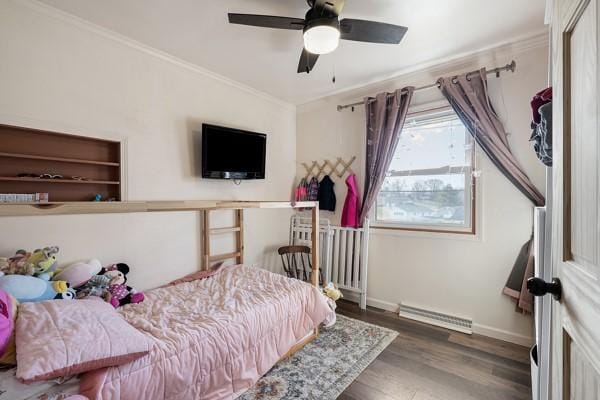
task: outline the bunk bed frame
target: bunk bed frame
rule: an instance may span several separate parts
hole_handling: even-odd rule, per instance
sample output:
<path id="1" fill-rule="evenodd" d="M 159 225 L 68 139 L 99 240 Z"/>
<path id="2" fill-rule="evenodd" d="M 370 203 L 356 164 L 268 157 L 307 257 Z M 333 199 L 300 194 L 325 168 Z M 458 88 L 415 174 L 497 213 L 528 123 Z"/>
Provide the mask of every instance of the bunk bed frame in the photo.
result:
<path id="1" fill-rule="evenodd" d="M 88 214 L 163 212 L 201 212 L 203 221 L 201 234 L 202 242 L 202 268 L 207 270 L 213 262 L 235 259 L 237 263 L 243 263 L 244 257 L 243 222 L 243 209 L 310 209 L 312 216 L 311 248 L 312 246 L 312 267 L 311 284 L 318 288 L 319 267 L 319 211 L 318 202 L 311 201 L 299 202 L 265 201 L 230 201 L 208 200 L 193 200 L 191 201 L 139 201 L 105 202 L 64 202 L 0 204 L 0 217 L 35 216 Z M 210 237 L 217 234 L 234 233 L 236 237 L 236 248 L 234 252 L 223 254 L 211 254 Z M 236 225 L 232 227 L 220 228 L 210 228 L 210 213 L 217 210 L 234 210 L 236 214 Z M 298 351 L 318 336 L 319 331 L 316 329 L 291 348 L 282 358 L 286 358 Z"/>

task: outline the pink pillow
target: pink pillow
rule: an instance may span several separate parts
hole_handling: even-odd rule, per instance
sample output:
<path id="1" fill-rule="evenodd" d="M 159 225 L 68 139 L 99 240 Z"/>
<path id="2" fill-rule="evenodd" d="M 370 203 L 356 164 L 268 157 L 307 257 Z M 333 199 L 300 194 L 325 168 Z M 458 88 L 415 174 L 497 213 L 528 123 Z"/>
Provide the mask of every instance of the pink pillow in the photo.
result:
<path id="1" fill-rule="evenodd" d="M 78 262 L 70 265 L 58 272 L 52 279 L 56 281 L 60 280 L 68 282 L 73 288 L 77 288 L 87 283 L 92 277 L 100 272 L 102 268 L 101 262 L 96 259 L 92 259 L 85 262 Z"/>
<path id="2" fill-rule="evenodd" d="M 17 378 L 26 383 L 72 375 L 105 367 L 125 364 L 147 354 L 152 345 L 149 339 L 126 322 L 123 318 L 110 304 L 98 299 L 87 299 L 72 301 L 47 301 L 20 304 L 16 327 L 17 363 Z"/>
<path id="3" fill-rule="evenodd" d="M 162 287 L 172 286 L 177 284 L 189 282 L 197 280 L 202 280 L 217 274 L 217 273 L 221 272 L 221 268 L 224 262 L 219 263 L 214 265 L 208 270 L 194 272 L 187 275 L 183 277 L 170 282 Z"/>
<path id="4" fill-rule="evenodd" d="M 0 364 L 15 364 L 15 349 L 14 326 L 14 322 L 16 318 L 17 304 L 16 300 L 9 294 L 3 290 L 0 289 Z"/>

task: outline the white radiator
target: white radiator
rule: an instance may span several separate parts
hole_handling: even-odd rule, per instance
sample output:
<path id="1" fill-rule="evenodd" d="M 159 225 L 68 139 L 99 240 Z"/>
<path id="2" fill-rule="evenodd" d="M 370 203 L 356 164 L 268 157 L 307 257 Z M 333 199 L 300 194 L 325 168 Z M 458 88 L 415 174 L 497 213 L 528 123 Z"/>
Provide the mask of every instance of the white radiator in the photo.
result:
<path id="1" fill-rule="evenodd" d="M 320 263 L 323 273 L 323 277 L 326 283 L 332 282 L 340 289 L 358 294 L 360 298 L 359 304 L 362 309 L 366 309 L 367 289 L 369 226 L 368 219 L 360 229 L 332 226 L 327 219 L 320 219 Z M 310 218 L 293 215 L 290 226 L 290 244 L 310 245 L 312 225 Z"/>

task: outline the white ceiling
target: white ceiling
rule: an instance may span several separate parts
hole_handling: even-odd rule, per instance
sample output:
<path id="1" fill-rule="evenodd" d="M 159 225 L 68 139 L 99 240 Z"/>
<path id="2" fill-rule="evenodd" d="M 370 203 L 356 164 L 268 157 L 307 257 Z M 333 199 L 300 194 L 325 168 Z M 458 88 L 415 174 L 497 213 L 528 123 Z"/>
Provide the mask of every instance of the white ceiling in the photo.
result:
<path id="1" fill-rule="evenodd" d="M 40 0 L 50 5 L 142 43 L 291 103 L 300 104 L 332 93 L 394 75 L 397 71 L 426 62 L 474 51 L 540 32 L 544 29 L 544 0 L 347 0 L 341 17 L 367 19 L 407 26 L 409 30 L 400 45 L 385 45 L 343 41 L 335 52 L 321 57 L 310 75 L 296 73 L 302 42 L 301 31 L 276 30 L 227 24 L 227 12 L 251 13 L 286 16 L 303 18 L 308 6 L 304 0 L 100 0 Z M 331 82 L 335 70 L 336 84 Z"/>

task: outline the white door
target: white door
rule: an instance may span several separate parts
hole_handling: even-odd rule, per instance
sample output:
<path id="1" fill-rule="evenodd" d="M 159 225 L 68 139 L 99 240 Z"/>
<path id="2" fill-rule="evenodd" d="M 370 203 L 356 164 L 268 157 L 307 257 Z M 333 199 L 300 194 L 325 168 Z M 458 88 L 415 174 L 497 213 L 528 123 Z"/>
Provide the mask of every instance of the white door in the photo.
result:
<path id="1" fill-rule="evenodd" d="M 599 0 L 554 0 L 552 19 L 553 118 L 554 136 L 552 243 L 553 257 L 553 273 L 562 282 L 562 299 L 553 303 L 551 385 L 553 400 L 600 400 L 600 212 L 599 175 L 600 161 L 598 116 L 600 111 L 598 98 L 599 90 L 599 79 L 598 44 Z"/>

